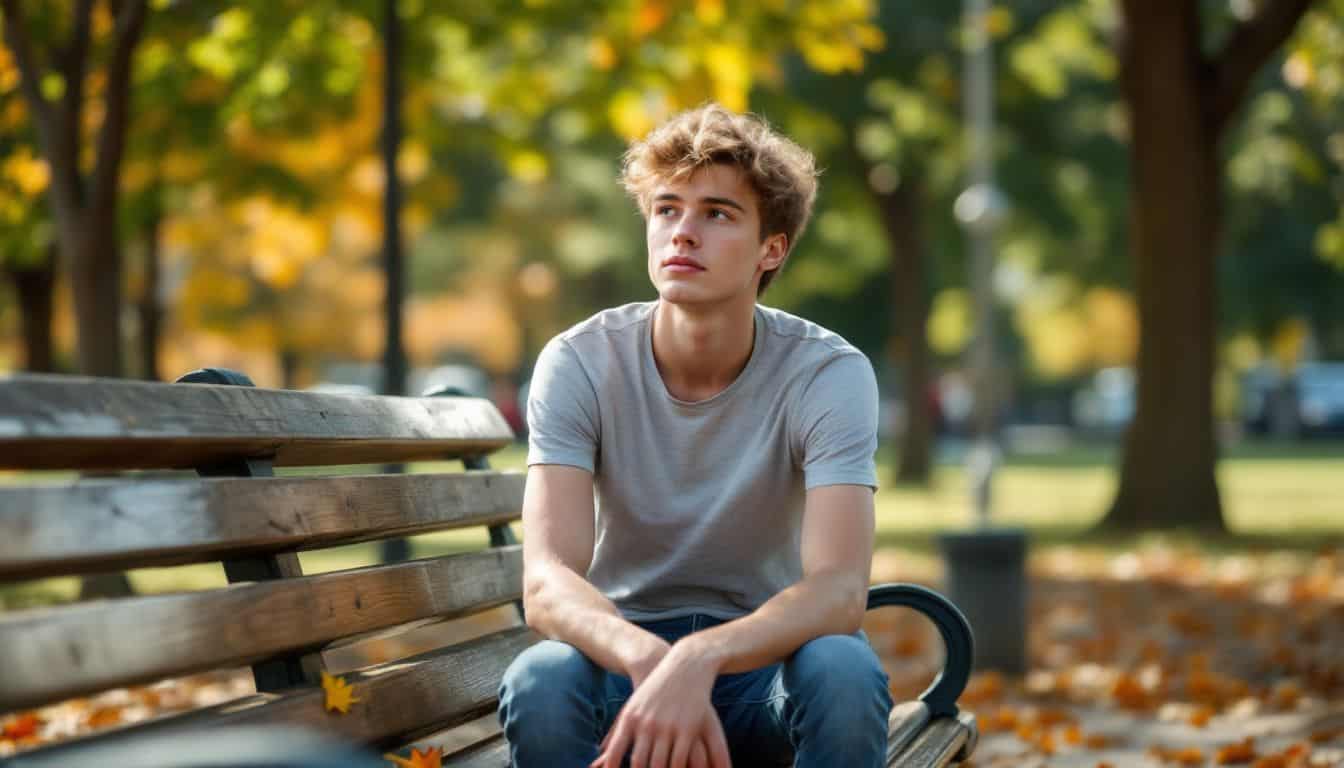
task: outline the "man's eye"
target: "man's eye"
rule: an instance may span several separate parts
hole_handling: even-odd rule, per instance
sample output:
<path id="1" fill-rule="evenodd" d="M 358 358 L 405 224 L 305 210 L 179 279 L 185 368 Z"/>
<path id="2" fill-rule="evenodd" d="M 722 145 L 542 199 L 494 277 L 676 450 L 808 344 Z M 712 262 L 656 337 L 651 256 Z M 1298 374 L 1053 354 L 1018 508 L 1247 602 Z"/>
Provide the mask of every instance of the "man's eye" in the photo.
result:
<path id="1" fill-rule="evenodd" d="M 663 216 L 675 211 L 672 206 L 660 206 L 655 209 L 656 215 Z"/>
<path id="2" fill-rule="evenodd" d="M 722 209 L 716 208 L 710 210 L 709 215 L 712 218 L 728 219 L 730 218 L 727 212 Z"/>

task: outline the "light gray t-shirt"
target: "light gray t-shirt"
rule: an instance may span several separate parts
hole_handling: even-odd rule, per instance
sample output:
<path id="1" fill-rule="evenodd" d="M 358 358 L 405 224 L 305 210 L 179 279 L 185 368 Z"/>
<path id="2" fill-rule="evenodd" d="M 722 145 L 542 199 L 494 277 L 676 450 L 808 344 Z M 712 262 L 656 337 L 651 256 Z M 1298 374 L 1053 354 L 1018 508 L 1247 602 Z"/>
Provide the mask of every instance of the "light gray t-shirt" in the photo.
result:
<path id="1" fill-rule="evenodd" d="M 756 306 L 753 349 L 748 364 L 731 385 L 713 397 L 695 403 L 678 400 L 667 391 L 653 358 L 651 332 L 654 301 L 607 309 L 550 340 L 537 360 L 528 398 L 529 464 L 569 464 L 595 473 L 595 551 L 587 578 L 630 619 L 643 621 L 699 613 L 729 619 L 744 615 L 801 578 L 800 533 L 806 489 L 837 484 L 876 486 L 875 465 L 878 394 L 873 368 L 865 356 L 841 337 L 813 323 L 775 309 Z"/>

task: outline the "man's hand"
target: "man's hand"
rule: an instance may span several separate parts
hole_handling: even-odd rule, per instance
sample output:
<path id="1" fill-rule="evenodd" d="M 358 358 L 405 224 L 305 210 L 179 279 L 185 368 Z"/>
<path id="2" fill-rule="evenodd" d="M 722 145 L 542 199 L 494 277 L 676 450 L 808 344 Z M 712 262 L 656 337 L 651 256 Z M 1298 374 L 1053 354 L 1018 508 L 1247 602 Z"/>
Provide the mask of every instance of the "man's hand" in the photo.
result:
<path id="1" fill-rule="evenodd" d="M 715 665 L 692 651 L 685 651 L 691 645 L 682 642 L 672 648 L 642 684 L 636 683 L 635 692 L 625 704 L 603 743 L 601 752 L 590 768 L 619 768 L 624 757 L 629 754 L 632 768 L 730 768 L 729 754 L 722 726 L 712 705 L 710 696 L 717 673 Z"/>

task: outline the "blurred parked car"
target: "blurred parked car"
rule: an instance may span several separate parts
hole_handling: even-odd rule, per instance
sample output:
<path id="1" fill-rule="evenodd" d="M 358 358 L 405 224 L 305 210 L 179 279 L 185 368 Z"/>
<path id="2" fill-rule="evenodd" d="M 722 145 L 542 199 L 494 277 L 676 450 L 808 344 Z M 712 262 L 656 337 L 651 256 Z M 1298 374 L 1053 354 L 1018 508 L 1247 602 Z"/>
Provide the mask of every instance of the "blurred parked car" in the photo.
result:
<path id="1" fill-rule="evenodd" d="M 1344 432 L 1344 363 L 1310 363 L 1300 367 L 1296 375 L 1296 387 L 1297 411 L 1301 432 L 1308 434 Z"/>
<path id="2" fill-rule="evenodd" d="M 1126 367 L 1108 367 L 1097 371 L 1090 385 L 1077 391 L 1073 400 L 1073 422 L 1081 431 L 1110 436 L 1122 433 L 1133 417 L 1135 408 L 1135 378 L 1133 369 Z"/>
<path id="3" fill-rule="evenodd" d="M 1292 437 L 1338 433 L 1344 433 L 1344 362 L 1314 362 L 1301 364 L 1292 374 L 1282 375 L 1269 368 L 1259 368 L 1246 375 L 1242 383 L 1243 423 L 1250 433 L 1280 437 Z"/>
<path id="4" fill-rule="evenodd" d="M 1247 433 L 1258 435 L 1290 436 L 1296 433 L 1296 419 L 1290 379 L 1279 372 L 1276 366 L 1263 363 L 1244 374 L 1241 381 L 1242 424 Z"/>

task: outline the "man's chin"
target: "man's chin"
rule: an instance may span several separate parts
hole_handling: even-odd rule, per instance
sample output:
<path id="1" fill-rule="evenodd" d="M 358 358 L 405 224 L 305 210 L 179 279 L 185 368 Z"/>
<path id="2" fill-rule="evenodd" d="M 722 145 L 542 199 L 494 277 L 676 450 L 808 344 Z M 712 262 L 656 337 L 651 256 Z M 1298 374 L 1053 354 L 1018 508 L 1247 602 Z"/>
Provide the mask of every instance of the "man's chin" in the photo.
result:
<path id="1" fill-rule="evenodd" d="M 722 301 L 724 297 L 714 297 L 704 290 L 689 286 L 675 285 L 661 285 L 658 289 L 660 301 L 669 304 L 688 306 L 694 306 L 718 303 Z"/>
<path id="2" fill-rule="evenodd" d="M 688 290 L 686 286 L 664 286 L 658 289 L 660 302 L 689 312 L 698 314 L 741 306 L 745 304 L 754 306 L 756 300 L 754 294 L 744 294 L 737 296 L 727 293 L 717 294 L 702 290 Z"/>

